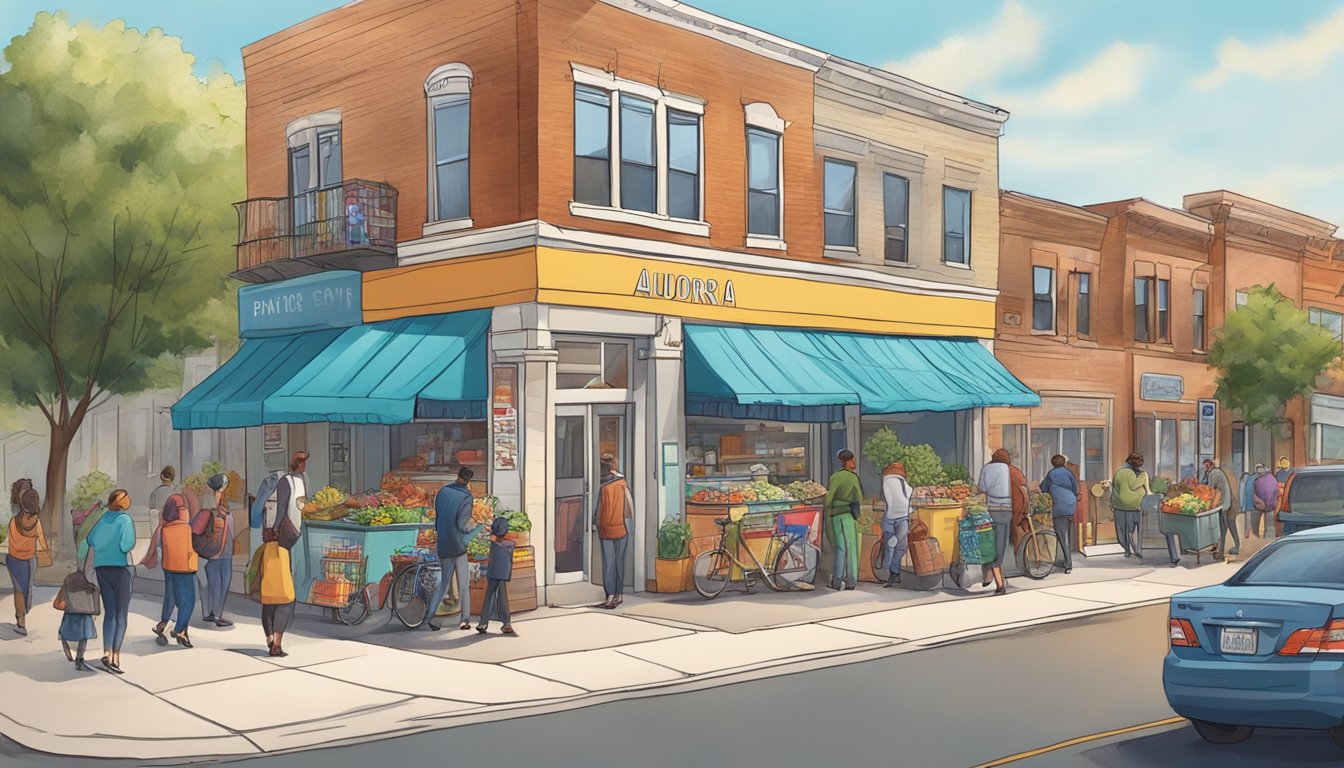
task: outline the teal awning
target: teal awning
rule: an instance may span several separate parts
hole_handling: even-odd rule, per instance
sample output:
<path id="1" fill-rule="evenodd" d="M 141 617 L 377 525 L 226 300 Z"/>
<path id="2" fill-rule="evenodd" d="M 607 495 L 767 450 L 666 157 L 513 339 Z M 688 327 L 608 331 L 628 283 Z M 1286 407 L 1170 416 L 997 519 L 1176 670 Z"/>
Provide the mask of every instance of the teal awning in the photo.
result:
<path id="1" fill-rule="evenodd" d="M 334 422 L 386 424 L 408 423 L 415 418 L 418 398 L 433 403 L 477 403 L 476 413 L 458 416 L 483 418 L 488 379 L 486 345 L 491 312 L 486 309 L 442 315 L 407 318 L 358 326 L 347 329 L 320 354 L 266 400 L 266 415 L 268 423 Z"/>
<path id="2" fill-rule="evenodd" d="M 416 418 L 480 419 L 486 417 L 489 309 L 371 323 L 343 329 L 247 340 L 237 354 L 179 401 L 172 410 L 174 429 L 234 428 L 267 424 L 321 422 L 394 424 L 407 423 Z"/>
<path id="3" fill-rule="evenodd" d="M 218 428 L 223 429 L 257 426 L 268 422 L 263 418 L 264 401 L 309 363 L 344 331 L 337 329 L 292 335 L 244 340 L 241 349 L 205 380 L 191 390 L 172 407 L 172 422 L 174 429 L 183 430 Z"/>
<path id="4" fill-rule="evenodd" d="M 874 414 L 958 410 L 994 406 L 1038 406 L 1040 398 L 1014 377 L 977 340 L 872 335 L 762 327 L 731 327 L 688 325 L 684 328 L 686 340 L 686 391 L 688 412 L 725 415 L 735 408 L 785 407 L 823 409 L 827 406 L 861 405 L 863 413 Z"/>

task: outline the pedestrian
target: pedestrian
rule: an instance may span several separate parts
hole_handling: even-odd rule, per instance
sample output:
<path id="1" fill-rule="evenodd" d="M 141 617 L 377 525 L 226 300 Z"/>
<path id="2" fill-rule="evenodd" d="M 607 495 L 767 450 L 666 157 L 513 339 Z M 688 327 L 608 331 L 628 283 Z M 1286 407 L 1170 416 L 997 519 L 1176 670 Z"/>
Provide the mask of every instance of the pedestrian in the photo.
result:
<path id="1" fill-rule="evenodd" d="M 990 462 L 982 468 L 978 485 L 987 498 L 987 508 L 993 523 L 993 530 L 996 550 L 994 560 L 989 563 L 982 564 L 982 586 L 987 587 L 992 580 L 996 586 L 995 595 L 1003 595 L 1006 591 L 1006 580 L 1002 571 L 1002 565 L 1006 552 L 1010 545 L 1010 533 L 1015 517 L 1015 497 L 1020 493 L 1025 494 L 1025 482 L 1024 477 L 1019 489 L 1012 470 L 1010 453 L 1001 447 L 993 452 Z"/>
<path id="2" fill-rule="evenodd" d="M 8 553 L 6 564 L 14 594 L 15 618 L 15 631 L 20 635 L 27 636 L 26 617 L 32 607 L 32 596 L 37 564 L 37 551 L 49 551 L 40 519 L 40 498 L 29 482 L 19 480 L 11 488 L 12 503 L 17 500 L 17 511 L 9 521 L 7 535 Z M 17 491 L 18 497 L 13 499 Z"/>
<path id="3" fill-rule="evenodd" d="M 193 520 L 193 541 L 200 540 L 201 546 L 197 551 L 206 562 L 204 566 L 205 586 L 202 591 L 203 622 L 222 628 L 233 626 L 232 622 L 223 618 L 225 604 L 233 573 L 232 555 L 233 549 L 232 521 L 225 494 L 230 481 L 227 474 L 216 474 L 207 479 L 207 487 L 213 495 L 213 504 L 208 508 L 201 509 Z"/>
<path id="4" fill-rule="evenodd" d="M 1275 479 L 1280 485 L 1282 491 L 1282 486 L 1287 483 L 1292 471 L 1292 466 L 1288 456 L 1280 456 L 1278 463 L 1278 468 L 1275 474 Z"/>
<path id="5" fill-rule="evenodd" d="M 189 648 L 193 647 L 188 635 L 189 620 L 195 606 L 196 594 L 196 576 L 199 566 L 199 557 L 194 548 L 187 501 L 181 494 L 171 494 L 165 502 L 161 515 L 164 585 L 165 594 L 170 596 L 161 613 L 161 620 L 153 629 L 158 646 L 167 646 L 169 641 L 164 632 L 175 608 L 176 623 L 171 635 L 179 645 Z"/>
<path id="6" fill-rule="evenodd" d="M 510 527 L 506 518 L 498 517 L 492 521 L 489 559 L 486 567 L 487 587 L 480 616 L 480 622 L 476 628 L 478 633 L 486 634 L 490 619 L 497 616 L 502 623 L 501 633 L 508 635 L 516 635 L 511 623 L 507 586 L 512 574 L 512 565 L 515 543 L 506 538 Z"/>
<path id="7" fill-rule="evenodd" d="M 293 618 L 295 610 L 295 595 L 290 551 L 299 539 L 302 527 L 301 505 L 307 498 L 306 462 L 310 456 L 307 452 L 299 450 L 292 455 L 287 473 L 280 479 L 276 487 L 277 503 L 273 513 L 268 504 L 263 524 L 263 546 L 271 549 L 262 559 L 263 571 L 261 580 L 262 624 L 270 657 L 284 657 L 288 655 L 282 648 L 283 636 Z"/>
<path id="8" fill-rule="evenodd" d="M 63 612 L 58 637 L 67 660 L 72 662 L 77 670 L 83 672 L 92 671 L 85 662 L 85 657 L 88 641 L 97 637 L 93 614 L 86 611 L 96 604 L 96 597 L 90 592 L 81 593 L 85 604 L 79 612 L 74 612 L 72 602 L 80 597 L 71 598 L 63 586 L 57 598 L 56 607 Z M 81 562 L 81 570 L 86 581 L 91 585 L 96 581 L 96 575 L 90 554 L 87 550 Z"/>
<path id="9" fill-rule="evenodd" d="M 902 462 L 893 462 L 883 469 L 882 487 L 886 508 L 881 521 L 884 543 L 884 566 L 889 573 L 884 587 L 893 587 L 901 583 L 900 567 L 908 548 L 909 516 L 912 490 L 905 476 L 905 468 Z"/>
<path id="10" fill-rule="evenodd" d="M 1115 474 L 1111 482 L 1111 503 L 1119 542 L 1125 552 L 1125 558 L 1134 557 L 1143 560 L 1142 540 L 1139 532 L 1142 500 L 1149 492 L 1149 476 L 1142 469 L 1145 460 L 1141 454 L 1134 452 L 1127 457 L 1126 462 Z"/>
<path id="11" fill-rule="evenodd" d="M 93 549 L 93 560 L 103 606 L 103 654 L 100 664 L 106 670 L 119 675 L 123 673 L 121 666 L 121 649 L 126 633 L 133 582 L 134 570 L 130 562 L 130 552 L 135 548 L 136 538 L 134 523 L 127 513 L 133 500 L 125 489 L 116 489 L 109 495 L 104 514 L 80 545 L 77 556 L 80 560 L 86 557 L 89 548 Z"/>
<path id="12" fill-rule="evenodd" d="M 162 468 L 159 476 L 160 484 L 150 492 L 148 503 L 150 512 L 150 521 L 155 523 L 159 520 L 164 504 L 169 496 L 175 492 L 174 486 L 176 474 L 175 468 L 169 464 Z"/>
<path id="13" fill-rule="evenodd" d="M 1255 469 L 1252 490 L 1252 510 L 1249 517 L 1247 534 L 1248 538 L 1263 538 L 1264 531 L 1263 522 L 1266 514 L 1271 513 L 1277 508 L 1279 497 L 1279 485 L 1275 477 L 1270 473 L 1263 463 L 1257 463 Z"/>
<path id="14" fill-rule="evenodd" d="M 1076 476 L 1068 467 L 1067 457 L 1057 454 L 1051 458 L 1052 468 L 1039 484 L 1040 492 L 1050 494 L 1052 508 L 1051 512 L 1052 522 L 1058 544 L 1062 552 L 1062 563 L 1065 574 L 1072 572 L 1072 553 L 1075 527 L 1073 521 L 1077 508 L 1080 490 Z"/>
<path id="15" fill-rule="evenodd" d="M 479 533 L 481 525 L 474 522 L 472 515 L 474 498 L 468 486 L 474 475 L 473 469 L 462 467 L 459 471 L 455 482 L 440 489 L 436 494 L 434 502 L 436 513 L 437 553 L 440 560 L 440 579 L 430 604 L 427 625 L 431 631 L 440 631 L 441 625 L 435 622 L 435 618 L 449 587 L 449 578 L 456 578 L 459 600 L 459 630 L 470 629 L 471 608 L 467 543 Z"/>
<path id="16" fill-rule="evenodd" d="M 1239 554 L 1241 544 L 1236 522 L 1238 511 L 1238 500 L 1232 489 L 1230 480 L 1225 470 L 1218 466 L 1213 459 L 1205 459 L 1202 464 L 1203 468 L 1201 483 L 1212 488 L 1219 493 L 1219 511 L 1220 536 L 1217 551 L 1226 556 L 1234 556 Z M 1232 535 L 1233 549 L 1229 550 L 1226 547 L 1229 531 Z"/>
<path id="17" fill-rule="evenodd" d="M 634 517 L 634 501 L 626 478 L 618 470 L 614 456 L 608 453 L 601 456 L 601 477 L 596 514 L 596 520 L 601 552 L 604 591 L 606 598 L 600 608 L 615 609 L 623 600 L 625 562 L 628 543 L 628 530 L 626 521 Z"/>
<path id="18" fill-rule="evenodd" d="M 7 526 L 9 521 L 20 514 L 20 504 L 22 495 L 25 491 L 34 487 L 31 479 L 24 478 L 15 481 L 11 487 L 11 500 L 10 513 L 8 517 L 4 522 Z"/>
<path id="19" fill-rule="evenodd" d="M 159 474 L 160 484 L 151 491 L 149 498 L 149 522 L 154 526 L 148 548 L 139 565 L 149 569 L 157 569 L 162 549 L 162 513 L 165 503 L 171 495 L 177 492 L 174 487 L 176 472 L 173 466 L 165 465 Z M 165 583 L 161 604 L 161 613 L 166 617 L 170 617 L 174 606 L 174 596 Z M 183 493 L 190 493 L 184 489 Z"/>
<path id="20" fill-rule="evenodd" d="M 824 509 L 834 549 L 834 558 L 829 586 L 836 590 L 852 590 L 856 588 L 858 576 L 859 550 L 856 522 L 861 513 L 862 492 L 860 479 L 855 470 L 856 462 L 854 453 L 846 449 L 838 452 L 837 456 L 842 468 L 830 476 L 824 503 Z"/>

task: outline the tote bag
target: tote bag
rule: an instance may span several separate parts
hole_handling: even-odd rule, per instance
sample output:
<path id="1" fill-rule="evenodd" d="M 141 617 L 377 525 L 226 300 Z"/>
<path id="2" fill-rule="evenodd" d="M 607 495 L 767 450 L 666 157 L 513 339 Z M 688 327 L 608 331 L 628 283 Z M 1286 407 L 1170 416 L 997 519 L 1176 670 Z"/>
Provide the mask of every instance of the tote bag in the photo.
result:
<path id="1" fill-rule="evenodd" d="M 292 576 L 289 551 L 275 542 L 267 542 L 262 546 L 260 596 L 263 605 L 287 604 L 295 601 L 295 593 Z"/>

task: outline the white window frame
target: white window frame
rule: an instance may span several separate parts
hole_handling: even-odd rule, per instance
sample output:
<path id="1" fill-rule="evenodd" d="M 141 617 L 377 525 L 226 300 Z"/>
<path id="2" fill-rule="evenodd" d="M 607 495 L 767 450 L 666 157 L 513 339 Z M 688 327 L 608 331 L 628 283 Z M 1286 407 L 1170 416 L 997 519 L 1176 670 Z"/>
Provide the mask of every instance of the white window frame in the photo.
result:
<path id="1" fill-rule="evenodd" d="M 972 188 L 943 183 L 940 202 L 942 217 L 940 232 L 940 243 L 941 259 L 943 264 L 950 267 L 964 269 L 972 269 L 972 229 L 974 225 L 973 204 L 975 192 Z M 964 262 L 952 261 L 948 259 L 947 246 L 947 232 L 948 216 L 946 200 L 949 191 L 963 193 L 966 197 L 965 231 L 963 233 L 963 253 L 965 258 Z"/>
<path id="2" fill-rule="evenodd" d="M 617 77 L 603 70 L 571 62 L 572 82 L 608 92 L 612 101 L 609 113 L 610 125 L 610 205 L 602 206 L 570 201 L 569 208 L 571 215 L 608 221 L 646 226 L 680 234 L 709 237 L 710 225 L 705 219 L 705 159 L 704 100 Z M 657 194 L 656 213 L 620 208 L 620 97 L 623 93 L 654 101 L 655 151 Z M 668 157 L 667 112 L 668 108 L 699 116 L 699 169 L 698 173 L 700 220 L 679 219 L 668 216 Z"/>
<path id="3" fill-rule="evenodd" d="M 1058 270 L 1048 265 L 1034 264 L 1031 268 L 1031 294 L 1032 298 L 1031 329 L 1031 335 L 1044 335 L 1048 336 L 1057 335 L 1058 331 Z M 1036 296 L 1035 285 L 1036 271 L 1044 269 L 1050 273 L 1050 285 L 1049 289 L 1050 305 L 1050 329 L 1036 329 L 1035 324 L 1035 304 Z"/>
<path id="4" fill-rule="evenodd" d="M 747 230 L 745 247 L 787 251 L 787 244 L 785 238 L 785 222 L 784 133 L 791 123 L 784 121 L 770 104 L 763 102 L 754 102 L 744 105 L 744 143 L 748 130 L 755 129 L 775 134 L 777 141 L 777 164 L 778 206 L 777 218 L 779 226 L 777 236 L 750 234 L 748 225 L 743 228 Z M 747 160 L 747 176 L 748 198 L 750 190 L 750 159 L 748 155 Z M 749 146 L 744 146 L 744 150 L 749 152 Z"/>
<path id="5" fill-rule="evenodd" d="M 421 230 L 424 236 L 474 228 L 474 222 L 471 216 L 441 220 L 437 218 L 439 207 L 437 183 L 437 157 L 435 115 L 435 108 L 446 101 L 451 101 L 466 97 L 470 122 L 471 96 L 474 74 L 469 66 L 460 62 L 452 62 L 438 67 L 425 79 L 424 88 L 426 102 L 427 172 L 426 222 Z M 468 171 L 468 211 L 470 211 L 471 146 L 469 126 L 467 163 Z"/>
<path id="6" fill-rule="evenodd" d="M 334 186 L 323 187 L 320 182 L 319 166 L 320 162 L 318 147 L 319 136 L 334 130 L 338 137 L 338 143 L 342 148 L 342 178 L 340 184 L 345 181 L 344 167 L 342 113 L 341 109 L 331 109 L 300 118 L 288 124 L 286 128 L 287 149 L 286 156 L 286 166 L 288 196 L 293 196 L 291 159 L 292 151 L 304 146 L 309 146 L 309 168 L 310 178 L 314 180 L 316 190 Z"/>
<path id="7" fill-rule="evenodd" d="M 822 197 L 823 218 L 822 222 L 824 253 L 826 257 L 854 261 L 858 261 L 859 231 L 859 222 L 858 215 L 860 187 L 859 161 L 833 155 L 823 156 Z M 844 245 L 832 244 L 826 241 L 826 215 L 832 212 L 826 207 L 826 166 L 831 163 L 848 167 L 852 170 L 854 187 L 853 208 L 848 214 L 852 221 L 853 245 Z M 843 210 L 836 213 L 843 215 Z"/>

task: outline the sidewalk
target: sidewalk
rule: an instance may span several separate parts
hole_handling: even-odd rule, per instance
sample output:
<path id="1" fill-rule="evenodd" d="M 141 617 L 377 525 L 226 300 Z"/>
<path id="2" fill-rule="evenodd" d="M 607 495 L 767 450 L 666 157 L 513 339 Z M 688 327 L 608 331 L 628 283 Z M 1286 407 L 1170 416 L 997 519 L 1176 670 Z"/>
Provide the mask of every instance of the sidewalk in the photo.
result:
<path id="1" fill-rule="evenodd" d="M 135 598 L 123 656 L 124 676 L 76 672 L 61 653 L 56 635 L 60 617 L 49 605 L 55 589 L 39 587 L 27 637 L 18 637 L 10 623 L 0 624 L 0 733 L 31 749 L 63 755 L 149 760 L 241 755 L 334 746 L 471 723 L 576 708 L 624 698 L 664 694 L 908 652 L 990 632 L 1161 603 L 1177 591 L 1226 579 L 1239 565 L 1218 563 L 1176 568 L 1135 566 L 1131 559 L 1079 560 L 1072 575 L 1055 574 L 1040 582 L 1015 578 L 1006 596 L 991 598 L 984 589 L 918 592 L 867 585 L 849 592 L 727 594 L 711 602 L 694 595 L 628 596 L 618 611 L 545 607 L 518 617 L 514 638 L 454 630 L 407 632 L 383 610 L 352 629 L 307 616 L 286 637 L 287 659 L 267 657 L 256 604 L 231 600 L 235 627 L 222 630 L 192 627 L 194 649 L 157 647 L 149 630 L 158 612 L 158 598 Z M 12 620 L 12 596 L 0 598 L 0 619 Z M 101 646 L 94 640 L 87 656 L 96 663 Z"/>

